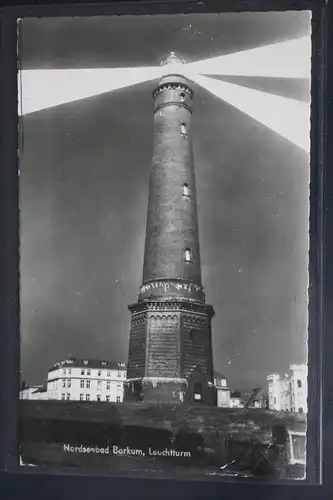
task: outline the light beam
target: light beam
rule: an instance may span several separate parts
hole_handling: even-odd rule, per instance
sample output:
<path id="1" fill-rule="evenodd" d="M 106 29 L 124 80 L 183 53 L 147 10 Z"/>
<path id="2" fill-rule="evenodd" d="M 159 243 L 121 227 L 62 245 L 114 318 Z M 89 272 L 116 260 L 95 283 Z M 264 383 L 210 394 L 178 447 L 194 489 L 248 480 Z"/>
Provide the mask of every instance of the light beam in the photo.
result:
<path id="1" fill-rule="evenodd" d="M 191 75 L 191 79 L 198 84 L 216 96 L 240 110 L 257 121 L 295 144 L 308 153 L 310 150 L 310 104 L 292 99 L 279 96 L 229 83 L 223 82 L 199 75 L 195 76 Z"/>
<path id="2" fill-rule="evenodd" d="M 21 70 L 18 75 L 18 85 L 19 89 L 18 104 L 18 114 L 23 115 L 89 97 L 115 90 L 157 78 L 161 72 L 161 67 L 141 67 L 137 68 L 73 69 Z"/>
<path id="3" fill-rule="evenodd" d="M 311 70 L 311 37 L 308 36 L 297 39 L 273 44 L 265 46 L 200 61 L 188 64 L 186 69 L 192 72 L 209 75 L 227 75 L 267 77 L 294 78 L 310 78 Z"/>

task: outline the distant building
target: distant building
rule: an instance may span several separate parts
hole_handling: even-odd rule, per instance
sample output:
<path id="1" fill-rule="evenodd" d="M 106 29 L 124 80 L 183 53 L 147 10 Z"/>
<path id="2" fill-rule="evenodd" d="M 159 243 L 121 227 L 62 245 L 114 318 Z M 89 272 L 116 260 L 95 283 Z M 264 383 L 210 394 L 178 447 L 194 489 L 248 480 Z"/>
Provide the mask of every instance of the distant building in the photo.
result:
<path id="1" fill-rule="evenodd" d="M 126 363 L 114 362 L 101 360 L 81 359 L 71 357 L 68 359 L 57 363 L 48 371 L 47 388 L 48 399 L 59 400 L 93 401 L 116 402 L 123 402 L 124 386 L 126 379 Z"/>
<path id="2" fill-rule="evenodd" d="M 237 391 L 233 391 L 235 392 L 231 392 L 230 397 L 230 408 L 244 408 L 244 404 L 241 392 Z"/>
<path id="3" fill-rule="evenodd" d="M 266 409 L 268 406 L 268 402 L 267 398 L 262 392 L 260 388 L 258 388 L 250 392 L 246 392 L 242 394 L 244 404 L 247 408 L 256 409 Z"/>
<path id="4" fill-rule="evenodd" d="M 290 368 L 291 373 L 290 376 L 290 381 L 291 391 L 290 389 L 291 397 L 291 411 L 303 413 L 307 413 L 307 377 L 308 373 L 306 363 L 301 365 L 291 365 Z"/>
<path id="5" fill-rule="evenodd" d="M 217 406 L 220 407 L 230 407 L 230 389 L 228 385 L 226 377 L 218 372 L 214 372 L 214 384 L 216 391 Z"/>
<path id="6" fill-rule="evenodd" d="M 290 365 L 290 374 L 285 374 L 284 377 L 280 377 L 280 375 L 275 373 L 268 376 L 268 388 L 269 408 L 273 410 L 282 411 L 289 411 L 303 413 L 307 413 L 307 365 L 302 364 L 300 365 Z"/>
<path id="7" fill-rule="evenodd" d="M 33 400 L 48 399 L 47 392 L 47 390 L 45 386 L 33 386 L 29 387 L 27 386 L 23 386 L 20 391 L 20 399 L 22 399 L 27 400 L 25 399 Z"/>

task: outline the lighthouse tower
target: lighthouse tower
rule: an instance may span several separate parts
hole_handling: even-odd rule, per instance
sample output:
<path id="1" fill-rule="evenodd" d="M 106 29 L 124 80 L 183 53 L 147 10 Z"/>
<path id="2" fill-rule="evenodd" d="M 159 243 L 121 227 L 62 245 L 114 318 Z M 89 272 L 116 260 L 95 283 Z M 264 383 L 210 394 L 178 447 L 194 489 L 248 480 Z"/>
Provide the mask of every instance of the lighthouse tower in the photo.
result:
<path id="1" fill-rule="evenodd" d="M 131 313 L 131 327 L 125 400 L 156 402 L 215 404 L 213 381 L 213 363 L 211 333 L 211 320 L 214 314 L 212 306 L 205 304 L 204 290 L 201 281 L 201 273 L 196 194 L 192 136 L 192 104 L 193 92 L 183 72 L 184 62 L 172 52 L 163 63 L 165 70 L 154 92 L 154 144 L 150 180 L 143 276 L 137 303 L 128 307 Z"/>

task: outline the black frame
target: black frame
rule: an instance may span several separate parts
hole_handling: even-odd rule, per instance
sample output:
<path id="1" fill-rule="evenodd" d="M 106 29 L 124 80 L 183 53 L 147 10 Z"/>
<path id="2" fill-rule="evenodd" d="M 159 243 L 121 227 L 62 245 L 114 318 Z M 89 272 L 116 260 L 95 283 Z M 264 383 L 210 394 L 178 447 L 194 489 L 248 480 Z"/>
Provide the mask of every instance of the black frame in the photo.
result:
<path id="1" fill-rule="evenodd" d="M 25 487 L 31 484 L 33 498 L 73 497 L 92 498 L 106 494 L 116 494 L 126 498 L 145 498 L 150 495 L 165 498 L 175 495 L 184 498 L 214 498 L 218 495 L 233 496 L 251 493 L 262 498 L 309 498 L 313 495 L 329 497 L 329 490 L 333 490 L 333 462 L 332 455 L 333 433 L 333 372 L 330 368 L 333 351 L 333 339 L 329 337 L 333 324 L 333 230 L 330 226 L 330 217 L 333 210 L 333 172 L 329 162 L 333 160 L 333 145 L 328 139 L 332 130 L 330 115 L 333 105 L 333 95 L 328 63 L 333 56 L 333 0 L 327 0 L 246 0 L 204 0 L 134 1 L 130 2 L 114 1 L 89 3 L 85 1 L 53 4 L 47 0 L 43 2 L 0 0 L 0 89 L 0 275 L 0 421 L 0 487 L 3 483 L 14 499 L 26 494 Z M 20 367 L 19 296 L 19 259 L 18 162 L 17 71 L 17 18 L 22 17 L 113 15 L 124 15 L 259 11 L 312 10 L 312 102 L 310 224 L 309 376 L 308 383 L 309 391 L 307 477 L 306 482 L 285 481 L 275 485 L 254 481 L 219 478 L 218 482 L 178 481 L 113 477 L 103 478 L 97 473 L 89 474 L 62 470 L 20 469 L 18 462 L 18 400 Z"/>

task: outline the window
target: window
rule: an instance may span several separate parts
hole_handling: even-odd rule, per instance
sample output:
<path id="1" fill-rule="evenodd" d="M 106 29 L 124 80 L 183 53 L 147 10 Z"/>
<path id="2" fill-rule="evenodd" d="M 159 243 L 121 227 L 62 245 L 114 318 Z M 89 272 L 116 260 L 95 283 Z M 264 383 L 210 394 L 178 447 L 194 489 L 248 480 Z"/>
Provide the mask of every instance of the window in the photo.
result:
<path id="1" fill-rule="evenodd" d="M 276 404 L 276 398 L 274 396 L 274 404 Z"/>
<path id="2" fill-rule="evenodd" d="M 86 394 L 86 401 L 90 401 L 90 394 Z"/>
<path id="3" fill-rule="evenodd" d="M 90 388 L 90 380 L 87 380 L 86 383 L 86 388 Z"/>
<path id="4" fill-rule="evenodd" d="M 87 370 L 87 375 L 90 376 L 91 374 L 91 370 Z"/>
<path id="5" fill-rule="evenodd" d="M 116 400 L 117 402 L 121 402 L 121 400 L 120 396 L 117 396 Z"/>
<path id="6" fill-rule="evenodd" d="M 117 386 L 117 392 L 121 392 L 121 386 L 119 383 Z"/>
<path id="7" fill-rule="evenodd" d="M 67 395 L 66 399 L 69 400 L 70 400 L 70 395 L 68 392 Z"/>
<path id="8" fill-rule="evenodd" d="M 183 196 L 189 196 L 189 188 L 187 183 L 184 183 L 183 186 Z"/>
<path id="9" fill-rule="evenodd" d="M 81 393 L 80 396 L 80 397 L 81 402 L 84 398 L 84 394 Z"/>
<path id="10" fill-rule="evenodd" d="M 106 385 L 106 389 L 109 390 L 110 390 L 110 381 L 107 381 Z"/>
<path id="11" fill-rule="evenodd" d="M 71 369 L 68 369 L 68 374 L 70 375 L 72 371 Z"/>
<path id="12" fill-rule="evenodd" d="M 186 98 L 186 94 L 183 92 L 180 93 L 180 98 L 181 102 L 184 102 Z"/>
<path id="13" fill-rule="evenodd" d="M 111 376 L 111 372 L 109 371 L 107 371 L 107 376 L 110 377 Z"/>
<path id="14" fill-rule="evenodd" d="M 64 400 L 65 400 L 65 395 L 63 392 L 61 395 L 61 399 Z"/>
<path id="15" fill-rule="evenodd" d="M 118 372 L 118 378 L 121 378 L 121 372 Z"/>
<path id="16" fill-rule="evenodd" d="M 66 381 L 64 378 L 62 381 L 62 387 L 66 387 Z"/>
<path id="17" fill-rule="evenodd" d="M 85 375 L 85 371 L 83 368 L 81 371 L 81 375 Z"/>
<path id="18" fill-rule="evenodd" d="M 84 380 L 81 379 L 80 382 L 80 388 L 84 388 Z"/>
<path id="19" fill-rule="evenodd" d="M 303 408 L 301 407 L 299 407 L 299 413 L 303 413 Z"/>
<path id="20" fill-rule="evenodd" d="M 185 248 L 185 260 L 186 262 L 190 262 L 191 260 L 191 251 L 188 247 L 186 250 Z"/>
<path id="21" fill-rule="evenodd" d="M 63 373 L 65 376 L 66 373 L 66 369 L 63 369 Z"/>
<path id="22" fill-rule="evenodd" d="M 71 386 L 71 381 L 69 378 L 67 381 L 67 387 L 70 388 Z"/>
<path id="23" fill-rule="evenodd" d="M 101 370 L 98 370 L 98 376 L 101 376 L 101 372 L 102 374 Z"/>
<path id="24" fill-rule="evenodd" d="M 97 395 L 97 401 L 101 401 L 101 395 Z"/>
<path id="25" fill-rule="evenodd" d="M 97 389 L 100 390 L 101 390 L 101 381 L 97 381 Z"/>
<path id="26" fill-rule="evenodd" d="M 108 394 L 106 397 L 106 402 L 110 402 L 110 397 Z"/>
<path id="27" fill-rule="evenodd" d="M 181 123 L 180 127 L 180 131 L 182 135 L 187 135 L 187 125 L 185 123 Z"/>
<path id="28" fill-rule="evenodd" d="M 300 388 L 302 387 L 302 383 L 301 380 L 297 380 L 297 387 Z"/>
<path id="29" fill-rule="evenodd" d="M 227 384 L 225 379 L 221 379 L 221 386 L 225 387 Z"/>

